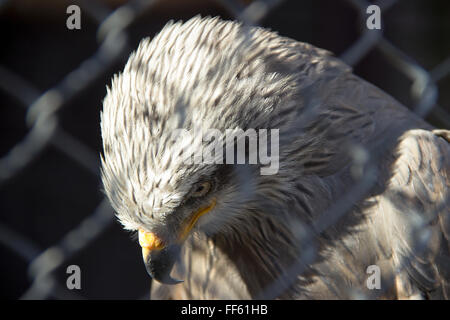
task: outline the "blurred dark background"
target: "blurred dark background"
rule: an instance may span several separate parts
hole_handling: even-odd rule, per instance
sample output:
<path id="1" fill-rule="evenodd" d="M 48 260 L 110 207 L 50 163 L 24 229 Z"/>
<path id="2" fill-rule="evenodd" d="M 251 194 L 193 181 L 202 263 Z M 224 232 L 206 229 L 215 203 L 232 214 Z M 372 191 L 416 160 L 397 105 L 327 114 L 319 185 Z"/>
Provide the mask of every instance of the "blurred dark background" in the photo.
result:
<path id="1" fill-rule="evenodd" d="M 0 297 L 8 299 L 29 298 L 139 299 L 148 297 L 149 279 L 142 264 L 140 249 L 136 241 L 112 218 L 113 212 L 105 205 L 98 207 L 103 198 L 98 169 L 98 158 L 101 148 L 99 117 L 103 98 L 112 75 L 122 69 L 131 50 L 135 48 L 143 37 L 152 36 L 170 20 L 187 19 L 198 14 L 234 19 L 251 1 L 174 0 L 154 1 L 141 11 L 142 1 L 130 6 L 138 13 L 125 28 L 129 44 L 111 63 L 99 64 L 98 72 L 86 87 L 72 93 L 63 84 L 67 75 L 79 67 L 100 48 L 97 33 L 99 26 L 110 13 L 124 5 L 131 5 L 124 1 L 66 1 L 18 0 L 0 2 L 0 169 L 0 285 Z M 446 0 L 437 1 L 401 0 L 395 1 L 380 1 L 383 36 L 403 54 L 402 59 L 423 71 L 439 92 L 425 118 L 436 127 L 449 127 L 450 89 L 450 2 Z M 356 43 L 365 30 L 365 20 L 361 20 L 357 6 L 365 1 L 308 0 L 266 1 L 268 10 L 256 23 L 276 31 L 280 34 L 327 49 L 340 56 Z M 52 141 L 36 152 L 27 164 L 14 171 L 13 175 L 4 174 L 14 163 L 14 147 L 25 140 L 32 126 L 26 121 L 28 110 L 40 95 L 55 87 L 62 90 L 64 101 L 55 113 L 58 127 L 53 134 Z M 413 79 L 401 67 L 399 61 L 388 56 L 376 47 L 371 47 L 364 53 L 360 53 L 354 67 L 355 73 L 385 90 L 408 107 L 414 108 L 427 93 L 417 95 L 412 92 Z M 28 266 L 43 252 L 55 262 L 50 289 L 29 290 L 36 275 Z M 65 286 L 67 276 L 66 269 L 71 263 L 81 267 L 81 290 L 67 290 Z M 66 26 L 66 7 L 76 3 L 81 9 L 81 30 L 68 30 Z M 87 238 L 82 248 L 70 248 L 70 232 L 75 229 L 82 233 L 99 233 L 95 238 Z M 107 212 L 99 217 L 88 220 L 95 211 Z M 79 77 L 77 85 L 83 85 L 83 77 Z M 65 249 L 73 253 L 65 257 Z M 35 286 L 42 280 L 38 277 Z M 58 252 L 64 256 L 59 260 Z M 50 248 L 63 250 L 44 250 Z"/>

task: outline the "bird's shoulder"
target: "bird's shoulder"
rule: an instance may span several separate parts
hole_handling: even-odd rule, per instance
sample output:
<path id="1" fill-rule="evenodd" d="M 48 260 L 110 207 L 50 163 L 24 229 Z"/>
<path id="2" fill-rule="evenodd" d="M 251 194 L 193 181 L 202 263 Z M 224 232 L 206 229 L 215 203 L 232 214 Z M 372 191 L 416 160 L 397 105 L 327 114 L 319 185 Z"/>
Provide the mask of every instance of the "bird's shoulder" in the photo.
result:
<path id="1" fill-rule="evenodd" d="M 392 169 L 392 174 L 386 191 L 383 195 L 384 213 L 389 213 L 392 224 L 392 249 L 399 270 L 406 270 L 397 282 L 397 288 L 399 295 L 410 296 L 414 288 L 418 288 L 424 297 L 445 298 L 450 298 L 449 270 L 448 266 L 450 262 L 450 217 L 449 213 L 450 201 L 450 130 L 430 130 L 416 129 L 407 131 L 401 137 L 395 153 L 396 160 Z"/>

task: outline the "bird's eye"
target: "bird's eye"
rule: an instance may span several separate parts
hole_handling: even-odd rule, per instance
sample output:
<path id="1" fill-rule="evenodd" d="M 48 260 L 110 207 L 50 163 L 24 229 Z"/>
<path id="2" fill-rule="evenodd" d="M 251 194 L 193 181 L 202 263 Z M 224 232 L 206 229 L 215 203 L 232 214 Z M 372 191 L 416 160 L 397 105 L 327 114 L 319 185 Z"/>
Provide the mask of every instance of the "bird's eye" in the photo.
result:
<path id="1" fill-rule="evenodd" d="M 201 197 L 207 194 L 211 187 L 211 186 L 210 182 L 203 182 L 195 187 L 194 191 L 192 194 L 193 197 Z"/>

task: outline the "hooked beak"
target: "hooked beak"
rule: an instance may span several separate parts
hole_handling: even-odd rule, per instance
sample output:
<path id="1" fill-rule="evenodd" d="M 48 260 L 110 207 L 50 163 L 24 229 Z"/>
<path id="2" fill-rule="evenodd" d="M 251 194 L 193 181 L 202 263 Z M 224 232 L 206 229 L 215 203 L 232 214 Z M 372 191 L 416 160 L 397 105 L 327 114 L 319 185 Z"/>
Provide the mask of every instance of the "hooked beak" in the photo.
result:
<path id="1" fill-rule="evenodd" d="M 166 245 L 156 234 L 139 229 L 139 243 L 142 248 L 142 254 L 144 263 L 147 271 L 150 276 L 157 281 L 164 284 L 176 284 L 184 281 L 175 279 L 170 276 L 171 271 L 181 251 L 181 244 L 187 237 L 199 218 L 214 208 L 216 203 L 214 199 L 208 207 L 198 210 L 184 225 L 178 237 L 177 243 L 169 245 Z"/>
<path id="2" fill-rule="evenodd" d="M 176 284 L 184 281 L 175 279 L 170 276 L 170 273 L 179 255 L 180 251 L 180 245 L 176 244 L 169 246 L 165 247 L 159 250 L 150 250 L 146 248 L 142 248 L 143 259 L 147 272 L 152 278 L 161 283 L 166 284 Z"/>

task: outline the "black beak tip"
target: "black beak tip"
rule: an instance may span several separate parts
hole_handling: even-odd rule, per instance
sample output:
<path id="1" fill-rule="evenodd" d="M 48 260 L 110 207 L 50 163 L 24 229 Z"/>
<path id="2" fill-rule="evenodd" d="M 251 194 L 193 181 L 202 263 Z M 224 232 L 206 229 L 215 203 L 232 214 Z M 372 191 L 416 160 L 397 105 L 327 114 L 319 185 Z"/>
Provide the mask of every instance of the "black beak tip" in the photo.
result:
<path id="1" fill-rule="evenodd" d="M 151 278 L 163 284 L 172 285 L 178 284 L 183 282 L 183 280 L 174 279 L 170 275 L 171 271 L 179 255 L 180 250 L 180 246 L 170 246 L 159 251 L 151 252 L 144 263 L 147 271 Z"/>
<path id="2" fill-rule="evenodd" d="M 151 278 L 163 284 L 172 285 L 178 284 L 184 282 L 183 280 L 179 280 L 171 277 L 170 274 L 170 270 L 166 273 L 162 273 L 157 271 L 152 268 L 150 264 L 147 263 L 145 264 L 147 272 Z"/>

